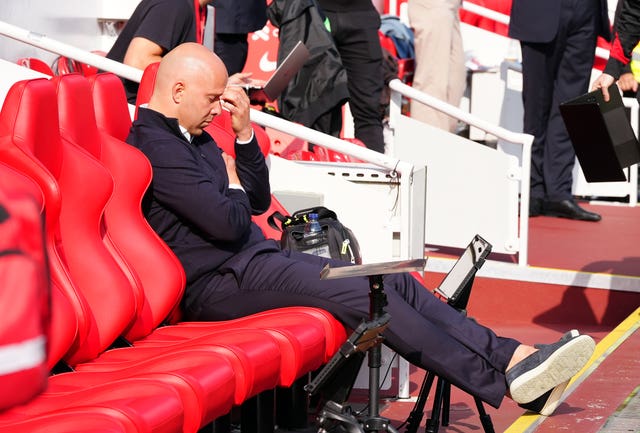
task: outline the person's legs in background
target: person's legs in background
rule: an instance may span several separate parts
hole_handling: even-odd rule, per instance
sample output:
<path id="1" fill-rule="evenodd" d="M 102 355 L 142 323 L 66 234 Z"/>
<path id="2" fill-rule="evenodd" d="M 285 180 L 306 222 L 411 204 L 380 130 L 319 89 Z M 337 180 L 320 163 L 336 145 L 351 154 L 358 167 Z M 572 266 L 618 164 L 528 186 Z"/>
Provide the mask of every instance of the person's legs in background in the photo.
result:
<path id="1" fill-rule="evenodd" d="M 379 41 L 378 30 L 380 26 L 380 18 L 376 10 L 371 11 L 353 12 L 342 14 L 329 11 L 325 12 L 331 24 L 331 31 L 345 68 L 347 70 L 348 86 L 350 96 L 349 105 L 354 120 L 355 132 L 355 137 L 363 142 L 368 148 L 384 154 L 384 145 L 381 103 L 381 97 L 383 86 L 382 50 Z"/>
<path id="2" fill-rule="evenodd" d="M 414 31 L 414 38 L 416 67 L 413 80 L 413 87 L 430 95 L 457 107 L 462 97 L 466 84 L 466 72 L 458 12 L 460 4 L 459 0 L 409 0 L 408 5 L 409 20 Z M 445 130 L 454 132 L 457 124 L 456 119 L 418 102 L 412 102 L 410 113 L 411 117 Z"/>
<path id="3" fill-rule="evenodd" d="M 555 81 L 554 76 L 554 43 L 533 43 L 521 42 L 522 60 L 523 88 L 522 94 L 524 109 L 523 132 L 534 136 L 531 153 L 530 190 L 530 203 L 529 216 L 539 216 L 542 212 L 542 204 L 546 195 L 543 171 L 543 164 L 545 152 L 547 128 Z"/>
<path id="4" fill-rule="evenodd" d="M 521 42 L 523 71 L 524 132 L 535 136 L 532 147 L 530 216 L 545 215 L 592 221 L 600 221 L 600 215 L 584 210 L 573 201 L 572 190 L 575 153 L 559 110 L 559 104 L 587 92 L 596 44 L 596 25 L 598 18 L 599 4 L 594 0 L 578 4 L 573 0 L 563 0 L 558 33 L 554 40 L 548 43 L 533 43 Z"/>
<path id="5" fill-rule="evenodd" d="M 220 57 L 227 68 L 229 76 L 230 75 L 241 72 L 244 68 L 247 59 L 248 51 L 248 45 L 247 34 L 236 34 L 216 33 L 214 44 L 214 53 Z"/>

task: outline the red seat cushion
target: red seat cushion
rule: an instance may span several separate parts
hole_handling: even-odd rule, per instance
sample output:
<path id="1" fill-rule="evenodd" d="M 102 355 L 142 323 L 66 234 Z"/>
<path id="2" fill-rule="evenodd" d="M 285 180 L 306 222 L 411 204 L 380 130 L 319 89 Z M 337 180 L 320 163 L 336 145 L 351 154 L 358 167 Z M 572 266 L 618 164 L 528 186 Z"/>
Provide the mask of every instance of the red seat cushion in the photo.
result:
<path id="1" fill-rule="evenodd" d="M 43 394 L 25 405 L 0 413 L 0 433 L 30 433 L 38 431 L 90 432 L 99 432 L 112 433 L 119 432 L 175 433 L 184 427 L 182 402 L 177 392 L 171 387 L 152 377 L 123 380 L 94 386 L 87 386 L 79 391 L 62 395 Z"/>

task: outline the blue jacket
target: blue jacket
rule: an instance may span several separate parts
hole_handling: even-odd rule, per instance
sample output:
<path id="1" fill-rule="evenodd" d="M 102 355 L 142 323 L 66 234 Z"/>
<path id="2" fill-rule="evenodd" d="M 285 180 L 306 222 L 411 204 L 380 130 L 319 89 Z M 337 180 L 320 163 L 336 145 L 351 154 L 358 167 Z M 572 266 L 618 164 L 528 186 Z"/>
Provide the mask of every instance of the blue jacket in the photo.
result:
<path id="1" fill-rule="evenodd" d="M 510 15 L 509 36 L 514 39 L 527 42 L 544 43 L 552 41 L 556 36 L 559 26 L 559 22 L 562 0 L 513 0 Z M 598 35 L 608 40 L 611 37 L 607 0 L 600 0 L 600 26 L 598 30 Z"/>
<path id="2" fill-rule="evenodd" d="M 207 132 L 195 137 L 190 144 L 180 130 L 176 119 L 170 118 L 150 109 L 140 108 L 138 118 L 134 123 L 126 141 L 142 151 L 150 161 L 153 169 L 153 179 L 143 204 L 143 210 L 151 226 L 170 247 L 183 265 L 187 280 L 187 297 L 207 282 L 209 276 L 215 273 L 233 272 L 240 279 L 247 263 L 254 255 L 261 251 L 278 249 L 274 241 L 266 241 L 261 230 L 251 219 L 252 215 L 264 212 L 268 209 L 271 199 L 268 170 L 262 153 L 255 138 L 248 144 L 235 144 L 237 172 L 244 189 L 230 189 L 226 169 L 221 150 Z"/>

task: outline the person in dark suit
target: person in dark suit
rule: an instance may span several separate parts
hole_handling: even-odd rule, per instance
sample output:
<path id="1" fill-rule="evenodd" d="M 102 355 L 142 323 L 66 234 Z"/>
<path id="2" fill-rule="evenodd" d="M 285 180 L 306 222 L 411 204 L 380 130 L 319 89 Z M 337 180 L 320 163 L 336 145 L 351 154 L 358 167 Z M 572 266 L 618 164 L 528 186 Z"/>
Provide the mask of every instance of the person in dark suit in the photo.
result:
<path id="1" fill-rule="evenodd" d="M 530 216 L 547 215 L 589 221 L 600 221 L 601 215 L 581 208 L 572 197 L 572 171 L 575 159 L 575 153 L 559 110 L 559 104 L 587 92 L 594 60 L 597 37 L 610 38 L 607 0 L 513 0 L 510 19 L 509 36 L 520 41 L 522 53 L 524 119 L 524 132 L 534 136 L 531 160 L 531 173 Z"/>
<path id="2" fill-rule="evenodd" d="M 283 251 L 276 241 L 266 239 L 251 217 L 268 209 L 270 202 L 269 172 L 249 122 L 249 98 L 238 86 L 227 86 L 227 73 L 221 59 L 201 45 L 190 43 L 179 46 L 163 58 L 158 69 L 155 87 L 147 108 L 141 107 L 127 140 L 147 156 L 153 166 L 153 178 L 143 209 L 150 224 L 177 256 L 185 270 L 187 283 L 182 305 L 186 319 L 208 321 L 232 319 L 279 307 L 304 306 L 323 308 L 333 314 L 348 327 L 355 329 L 369 313 L 369 282 L 366 276 L 320 281 L 320 271 L 328 262 L 333 266 L 347 266 L 351 263 L 292 251 Z M 552 411 L 557 405 L 569 379 L 581 369 L 591 356 L 596 345 L 590 337 L 571 332 L 555 343 L 536 347 L 524 345 L 514 339 L 501 337 L 438 299 L 411 275 L 405 273 L 385 275 L 386 308 L 392 319 L 384 333 L 386 344 L 408 360 L 445 378 L 451 383 L 498 408 L 506 393 L 515 401 L 537 411 Z M 223 152 L 204 129 L 223 108 L 230 112 L 236 138 L 234 159 Z"/>
<path id="3" fill-rule="evenodd" d="M 248 34 L 263 28 L 267 20 L 266 10 L 267 6 L 265 0 L 214 0 L 210 3 L 215 9 L 215 31 L 214 51 L 224 62 L 230 75 L 242 72 L 246 63 L 248 52 Z"/>

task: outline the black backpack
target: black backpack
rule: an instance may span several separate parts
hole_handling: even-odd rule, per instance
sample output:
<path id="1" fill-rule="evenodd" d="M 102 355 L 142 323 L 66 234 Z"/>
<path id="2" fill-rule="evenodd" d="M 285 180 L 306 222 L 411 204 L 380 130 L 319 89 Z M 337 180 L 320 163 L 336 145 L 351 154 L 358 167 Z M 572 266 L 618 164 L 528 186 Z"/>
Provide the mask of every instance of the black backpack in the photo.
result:
<path id="1" fill-rule="evenodd" d="M 283 250 L 290 250 L 309 253 L 311 251 L 328 247 L 330 258 L 338 259 L 355 264 L 361 264 L 361 257 L 358 243 L 352 231 L 339 221 L 335 212 L 323 206 L 299 210 L 292 215 L 286 216 L 277 211 L 268 217 L 268 222 L 270 226 L 282 232 L 280 243 Z M 323 241 L 324 245 L 309 245 L 304 236 L 304 228 L 311 213 L 318 213 L 318 220 L 325 235 Z"/>

